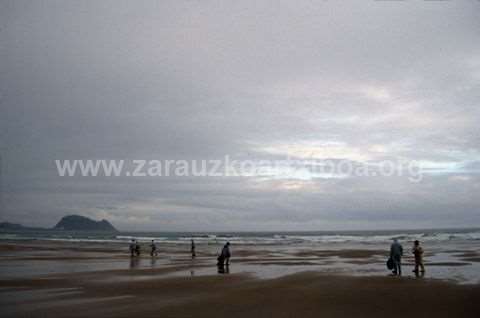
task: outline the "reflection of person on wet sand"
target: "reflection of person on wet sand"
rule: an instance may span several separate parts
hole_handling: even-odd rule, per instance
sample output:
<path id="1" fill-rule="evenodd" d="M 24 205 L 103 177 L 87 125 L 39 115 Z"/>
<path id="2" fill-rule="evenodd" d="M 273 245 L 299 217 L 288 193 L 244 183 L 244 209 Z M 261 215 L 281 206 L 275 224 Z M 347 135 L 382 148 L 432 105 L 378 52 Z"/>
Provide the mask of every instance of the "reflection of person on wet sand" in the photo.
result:
<path id="1" fill-rule="evenodd" d="M 229 272 L 229 265 L 219 264 L 218 267 L 218 273 L 221 274 L 229 274 L 230 270 Z"/>
<path id="2" fill-rule="evenodd" d="M 150 260 L 150 265 L 153 269 L 155 267 L 156 263 L 156 258 L 154 257 L 153 256 Z"/>
<path id="3" fill-rule="evenodd" d="M 140 259 L 141 258 L 133 257 L 130 260 L 130 269 L 135 269 L 139 267 Z"/>

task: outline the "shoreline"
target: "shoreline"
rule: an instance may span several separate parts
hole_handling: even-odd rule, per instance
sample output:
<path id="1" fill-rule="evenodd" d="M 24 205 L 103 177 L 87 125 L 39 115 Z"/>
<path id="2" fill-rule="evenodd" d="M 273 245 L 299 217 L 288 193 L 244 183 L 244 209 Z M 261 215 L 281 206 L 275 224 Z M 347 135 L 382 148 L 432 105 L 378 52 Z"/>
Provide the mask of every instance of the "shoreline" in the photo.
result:
<path id="1" fill-rule="evenodd" d="M 115 243 L 110 244 L 67 242 L 25 241 L 0 242 L 0 279 L 23 277 L 37 277 L 47 275 L 115 270 L 128 270 L 171 267 L 184 268 L 175 275 L 188 277 L 192 271 L 197 275 L 211 275 L 216 273 L 216 256 L 219 250 L 219 245 L 205 245 L 197 244 L 197 258 L 192 262 L 188 249 L 183 245 L 157 245 L 159 254 L 155 259 L 149 256 L 147 246 L 143 245 L 143 253 L 140 258 L 131 258 L 128 253 L 128 245 Z M 232 250 L 233 254 L 231 273 L 252 273 L 261 278 L 275 278 L 300 272 L 309 271 L 357 276 L 382 276 L 389 273 L 385 265 L 389 253 L 382 245 L 368 245 L 360 246 L 324 244 L 313 247 L 301 245 L 257 246 L 249 246 L 235 245 Z M 466 246 L 437 246 L 429 245 L 426 250 L 425 259 L 427 270 L 426 278 L 436 278 L 448 280 L 455 280 L 461 283 L 480 283 L 480 254 L 477 243 Z M 412 276 L 413 258 L 407 251 L 402 261 L 405 276 Z"/>

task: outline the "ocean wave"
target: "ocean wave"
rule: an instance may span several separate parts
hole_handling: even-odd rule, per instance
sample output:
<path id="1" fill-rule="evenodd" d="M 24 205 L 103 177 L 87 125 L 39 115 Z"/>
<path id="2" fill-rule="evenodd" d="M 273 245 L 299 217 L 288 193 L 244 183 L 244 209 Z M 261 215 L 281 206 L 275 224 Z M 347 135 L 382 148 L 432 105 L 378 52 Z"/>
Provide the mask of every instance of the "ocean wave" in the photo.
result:
<path id="1" fill-rule="evenodd" d="M 479 231 L 461 232 L 430 232 L 404 233 L 400 232 L 396 233 L 380 234 L 376 233 L 366 234 L 323 234 L 299 233 L 293 234 L 279 233 L 275 234 L 271 233 L 253 233 L 243 234 L 239 233 L 231 234 L 211 234 L 207 233 L 199 234 L 187 234 L 177 235 L 170 233 L 167 235 L 156 235 L 153 233 L 144 234 L 136 233 L 122 235 L 104 236 L 83 236 L 61 235 L 57 233 L 51 236 L 43 234 L 37 236 L 31 233 L 23 235 L 20 233 L 0 233 L 0 240 L 45 240 L 56 241 L 110 243 L 125 243 L 129 242 L 133 239 L 141 242 L 150 242 L 153 240 L 161 244 L 189 244 L 193 238 L 197 244 L 222 244 L 228 241 L 233 244 L 242 245 L 284 245 L 307 244 L 331 244 L 344 243 L 383 244 L 391 242 L 395 237 L 403 242 L 407 242 L 418 240 L 425 242 L 471 241 L 480 239 L 480 229 Z"/>

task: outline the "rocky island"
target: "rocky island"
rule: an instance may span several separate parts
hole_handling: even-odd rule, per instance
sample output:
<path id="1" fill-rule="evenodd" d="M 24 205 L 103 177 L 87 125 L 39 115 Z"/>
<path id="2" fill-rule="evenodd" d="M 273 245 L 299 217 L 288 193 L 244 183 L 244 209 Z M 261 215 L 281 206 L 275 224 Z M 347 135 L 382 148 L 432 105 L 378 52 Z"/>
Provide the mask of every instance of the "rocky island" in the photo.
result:
<path id="1" fill-rule="evenodd" d="M 70 215 L 64 217 L 57 223 L 53 229 L 56 230 L 79 231 L 100 231 L 117 232 L 117 230 L 113 227 L 111 223 L 104 219 L 100 221 L 96 221 L 86 217 L 78 215 Z"/>

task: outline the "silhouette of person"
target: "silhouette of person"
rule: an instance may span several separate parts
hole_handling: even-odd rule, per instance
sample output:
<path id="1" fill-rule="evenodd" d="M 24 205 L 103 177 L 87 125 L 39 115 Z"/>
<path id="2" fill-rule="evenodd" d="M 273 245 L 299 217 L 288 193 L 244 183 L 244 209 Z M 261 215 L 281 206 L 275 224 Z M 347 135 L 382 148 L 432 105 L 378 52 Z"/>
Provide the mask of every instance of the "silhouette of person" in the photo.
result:
<path id="1" fill-rule="evenodd" d="M 393 269 L 392 274 L 401 276 L 402 273 L 401 268 L 401 258 L 403 255 L 403 248 L 396 238 L 395 238 L 390 248 L 390 258 L 392 259 L 393 263 Z"/>
<path id="2" fill-rule="evenodd" d="M 196 248 L 195 243 L 193 239 L 191 239 L 191 256 L 193 260 L 196 256 L 196 252 L 195 250 Z"/>
<path id="3" fill-rule="evenodd" d="M 417 240 L 415 240 L 414 243 L 412 250 L 413 255 L 414 253 L 415 265 L 413 272 L 416 274 L 420 273 L 419 272 L 419 267 L 422 274 L 423 272 L 424 274 L 425 270 L 423 260 L 423 253 L 424 253 L 423 249 L 420 245 L 420 242 Z"/>
<path id="4" fill-rule="evenodd" d="M 132 239 L 130 244 L 129 247 L 130 255 L 132 258 L 135 254 L 135 246 L 136 244 L 134 239 Z"/>
<path id="5" fill-rule="evenodd" d="M 141 252 L 139 243 L 137 242 L 135 242 L 135 254 L 136 256 L 140 256 Z"/>
<path id="6" fill-rule="evenodd" d="M 223 255 L 223 259 L 224 259 L 226 265 L 228 266 L 229 264 L 230 256 L 231 258 L 230 247 L 229 249 L 230 244 L 228 241 L 223 248 L 221 254 Z"/>
<path id="7" fill-rule="evenodd" d="M 150 245 L 151 249 L 150 255 L 153 257 L 153 256 L 157 256 L 158 255 L 156 246 L 154 240 L 152 240 Z"/>

